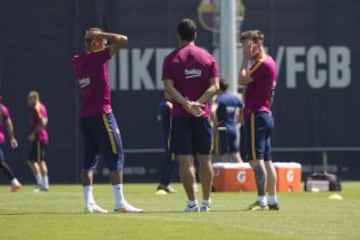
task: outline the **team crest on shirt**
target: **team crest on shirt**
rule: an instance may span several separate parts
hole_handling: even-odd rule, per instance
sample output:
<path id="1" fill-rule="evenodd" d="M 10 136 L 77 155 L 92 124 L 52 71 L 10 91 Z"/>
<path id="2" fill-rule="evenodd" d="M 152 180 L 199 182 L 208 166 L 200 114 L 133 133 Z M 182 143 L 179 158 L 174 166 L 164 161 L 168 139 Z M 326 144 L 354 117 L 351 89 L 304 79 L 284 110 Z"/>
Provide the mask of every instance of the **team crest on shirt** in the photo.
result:
<path id="1" fill-rule="evenodd" d="M 196 78 L 196 77 L 200 77 L 202 73 L 201 69 L 197 69 L 193 68 L 191 69 L 185 69 L 184 71 L 186 80 L 187 79 Z"/>
<path id="2" fill-rule="evenodd" d="M 90 79 L 88 78 L 82 78 L 84 79 L 79 79 L 80 88 L 83 88 L 89 85 L 90 85 Z"/>

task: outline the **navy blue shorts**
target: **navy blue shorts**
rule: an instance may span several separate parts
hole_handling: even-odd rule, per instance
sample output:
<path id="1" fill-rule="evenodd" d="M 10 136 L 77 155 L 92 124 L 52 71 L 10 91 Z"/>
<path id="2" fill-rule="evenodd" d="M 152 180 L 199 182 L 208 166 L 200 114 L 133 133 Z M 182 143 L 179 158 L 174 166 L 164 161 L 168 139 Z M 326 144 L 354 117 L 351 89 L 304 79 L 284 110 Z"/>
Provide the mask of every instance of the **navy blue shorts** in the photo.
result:
<path id="1" fill-rule="evenodd" d="M 215 148 L 216 154 L 223 155 L 225 154 L 239 152 L 239 145 L 238 141 L 237 134 L 236 126 L 229 126 L 225 127 L 217 127 L 215 138 Z"/>
<path id="2" fill-rule="evenodd" d="M 274 123 L 272 115 L 266 112 L 259 112 L 257 113 L 252 113 L 250 117 L 245 122 L 244 136 L 245 148 L 246 160 L 260 160 L 262 159 L 269 162 L 272 158 L 271 153 L 271 137 L 274 126 Z"/>
<path id="3" fill-rule="evenodd" d="M 33 141 L 35 142 L 32 142 L 30 150 L 28 157 L 28 160 L 34 162 L 46 161 L 45 160 L 46 154 L 46 150 L 47 144 L 44 144 L 37 141 Z"/>
<path id="4" fill-rule="evenodd" d="M 199 117 L 174 117 L 172 121 L 171 142 L 171 149 L 175 154 L 186 155 L 198 153 L 201 154 L 210 154 L 212 150 L 212 130 L 209 118 Z"/>
<path id="5" fill-rule="evenodd" d="M 0 144 L 0 161 L 4 161 L 5 159 L 4 149 L 2 148 L 4 148 L 3 144 Z"/>
<path id="6" fill-rule="evenodd" d="M 83 138 L 85 154 L 83 164 L 83 169 L 88 170 L 94 170 L 97 165 L 99 157 L 97 155 L 101 154 L 102 157 L 105 161 L 110 171 L 123 170 L 124 161 L 124 157 L 122 141 L 119 129 L 115 118 L 113 114 L 103 114 L 95 116 L 87 117 L 82 117 L 80 120 L 80 126 L 83 134 Z"/>

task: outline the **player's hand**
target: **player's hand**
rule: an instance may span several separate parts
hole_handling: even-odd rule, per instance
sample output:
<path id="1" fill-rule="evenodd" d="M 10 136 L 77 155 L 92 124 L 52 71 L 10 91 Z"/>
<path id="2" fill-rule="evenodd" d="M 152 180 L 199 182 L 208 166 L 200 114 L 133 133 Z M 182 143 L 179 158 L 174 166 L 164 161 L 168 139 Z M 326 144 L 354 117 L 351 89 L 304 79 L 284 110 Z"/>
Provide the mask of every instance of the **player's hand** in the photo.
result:
<path id="1" fill-rule="evenodd" d="M 86 31 L 85 34 L 85 39 L 90 39 L 97 40 L 102 38 L 101 32 L 96 30 L 95 31 L 93 30 L 91 31 Z"/>
<path id="2" fill-rule="evenodd" d="M 253 42 L 249 40 L 250 41 L 245 41 L 243 45 L 243 58 L 248 60 L 252 58 L 253 52 L 252 54 Z"/>
<path id="3" fill-rule="evenodd" d="M 199 117 L 205 114 L 205 110 L 204 112 L 203 107 L 205 107 L 205 105 L 198 102 L 188 101 L 187 102 L 184 106 L 183 106 L 185 110 L 191 114 L 196 117 Z"/>
<path id="4" fill-rule="evenodd" d="M 18 143 L 16 139 L 15 138 L 11 138 L 13 139 L 10 139 L 10 144 L 12 149 L 16 149 L 18 147 Z"/>
<path id="5" fill-rule="evenodd" d="M 35 134 L 31 133 L 33 134 L 31 134 L 28 136 L 28 140 L 31 142 L 34 142 L 35 140 Z"/>

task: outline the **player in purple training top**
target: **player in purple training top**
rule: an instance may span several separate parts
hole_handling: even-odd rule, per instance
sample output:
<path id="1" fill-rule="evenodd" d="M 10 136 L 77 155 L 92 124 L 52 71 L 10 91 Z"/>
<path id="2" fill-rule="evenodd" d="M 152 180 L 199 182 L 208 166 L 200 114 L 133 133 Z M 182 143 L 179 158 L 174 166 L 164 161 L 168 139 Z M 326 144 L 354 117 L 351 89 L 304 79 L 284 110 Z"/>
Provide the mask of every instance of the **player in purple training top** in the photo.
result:
<path id="1" fill-rule="evenodd" d="M 98 28 L 89 28 L 85 34 L 85 43 L 86 51 L 78 55 L 73 58 L 73 66 L 76 78 L 80 87 L 82 101 L 80 111 L 80 126 L 82 131 L 85 150 L 85 154 L 81 176 L 82 180 L 85 203 L 85 212 L 90 213 L 107 213 L 107 211 L 96 204 L 93 195 L 92 187 L 93 185 L 93 172 L 96 167 L 98 159 L 96 156 L 100 153 L 106 162 L 110 172 L 110 179 L 113 191 L 115 203 L 115 212 L 131 212 L 136 213 L 144 211 L 134 207 L 125 200 L 123 192 L 123 174 L 124 156 L 121 136 L 111 105 L 111 95 L 107 65 L 107 61 L 127 44 L 127 37 L 119 34 L 105 32 Z"/>
<path id="2" fill-rule="evenodd" d="M 209 101 L 219 88 L 219 79 L 218 66 L 216 61 L 209 53 L 195 45 L 197 34 L 196 24 L 191 19 L 184 19 L 178 24 L 177 31 L 177 35 L 180 46 L 167 56 L 163 64 L 163 71 L 162 78 L 164 82 L 166 92 L 172 97 L 173 101 L 172 144 L 172 149 L 178 156 L 180 177 L 188 198 L 188 204 L 184 211 L 188 212 L 209 211 L 211 204 L 210 196 L 213 172 L 211 163 L 212 137 L 212 130 L 210 124 L 210 118 Z M 202 186 L 203 199 L 200 209 L 196 199 L 194 190 L 195 176 L 193 158 L 193 154 L 197 154 L 200 164 L 200 179 Z"/>
<path id="3" fill-rule="evenodd" d="M 277 178 L 275 170 L 272 163 L 271 148 L 271 136 L 274 125 L 272 114 L 270 108 L 272 101 L 277 78 L 277 69 L 276 64 L 272 57 L 266 54 L 264 47 L 264 34 L 258 30 L 249 30 L 241 34 L 241 39 L 243 46 L 243 60 L 240 71 L 239 79 L 239 83 L 245 86 L 245 106 L 244 110 L 245 130 L 246 157 L 254 171 L 257 185 L 258 196 L 257 201 L 249 206 L 249 209 L 254 210 L 264 209 L 279 210 L 276 192 L 276 184 Z M 253 60 L 255 61 L 249 69 L 249 61 Z M 266 188 L 268 192 L 268 198 L 266 198 Z"/>
<path id="4" fill-rule="evenodd" d="M 0 168 L 8 178 L 11 183 L 11 192 L 15 192 L 19 190 L 22 186 L 15 176 L 12 170 L 8 164 L 5 161 L 4 147 L 5 137 L 4 130 L 4 126 L 6 126 L 9 138 L 11 148 L 15 150 L 18 146 L 18 143 L 15 137 L 13 124 L 11 119 L 9 110 L 8 109 L 4 104 L 0 103 Z M 0 102 L 1 100 L 1 95 L 0 97 Z"/>
<path id="5" fill-rule="evenodd" d="M 34 191 L 48 191 L 49 185 L 48 174 L 48 170 L 47 165 L 45 160 L 46 156 L 46 148 L 48 144 L 49 140 L 47 129 L 48 118 L 46 106 L 40 101 L 39 93 L 35 91 L 31 91 L 28 95 L 28 104 L 32 111 L 31 114 L 31 132 L 28 137 L 28 140 L 32 143 L 29 155 L 27 160 L 28 164 L 32 171 L 36 179 L 37 185 Z"/>

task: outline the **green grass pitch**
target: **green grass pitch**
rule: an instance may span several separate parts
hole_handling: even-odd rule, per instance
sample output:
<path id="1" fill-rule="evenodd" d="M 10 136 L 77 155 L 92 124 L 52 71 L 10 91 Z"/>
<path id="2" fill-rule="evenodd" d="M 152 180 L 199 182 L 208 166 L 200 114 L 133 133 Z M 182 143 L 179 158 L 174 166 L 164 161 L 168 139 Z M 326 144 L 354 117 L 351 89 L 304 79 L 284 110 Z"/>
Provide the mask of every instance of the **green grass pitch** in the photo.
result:
<path id="1" fill-rule="evenodd" d="M 246 206 L 254 201 L 255 193 L 244 192 L 234 193 L 216 193 L 212 194 L 213 204 L 212 211 L 207 213 L 182 213 L 186 199 L 182 188 L 178 183 L 173 186 L 179 191 L 175 194 L 162 196 L 154 195 L 156 184 L 125 184 L 125 194 L 128 201 L 137 207 L 144 208 L 146 212 L 142 214 L 83 214 L 83 206 L 82 190 L 80 185 L 53 185 L 48 193 L 33 193 L 33 186 L 26 186 L 18 193 L 9 193 L 9 186 L 0 185 L 0 240 L 50 240 L 65 239 L 88 240 L 97 239 L 101 240 L 114 239 L 194 239 L 198 240 L 250 239 L 339 239 L 343 240 L 360 239 L 360 182 L 343 182 L 342 200 L 329 200 L 330 192 L 309 193 L 305 192 L 297 193 L 280 193 L 279 198 L 281 206 L 281 211 L 245 211 Z M 94 190 L 97 203 L 108 210 L 112 210 L 113 204 L 112 192 L 109 185 L 95 185 Z"/>

